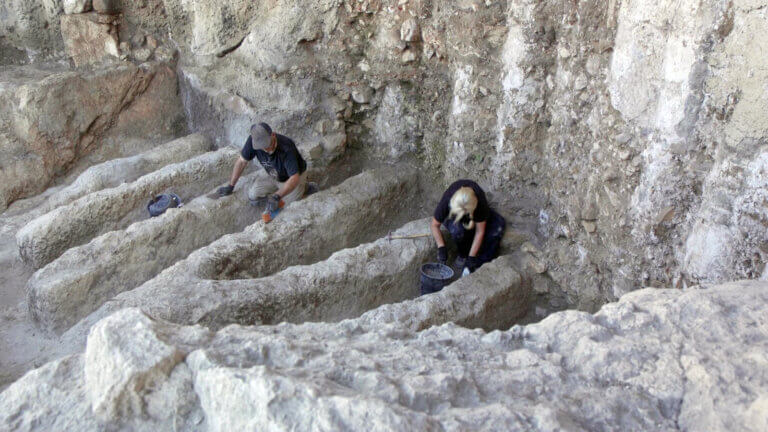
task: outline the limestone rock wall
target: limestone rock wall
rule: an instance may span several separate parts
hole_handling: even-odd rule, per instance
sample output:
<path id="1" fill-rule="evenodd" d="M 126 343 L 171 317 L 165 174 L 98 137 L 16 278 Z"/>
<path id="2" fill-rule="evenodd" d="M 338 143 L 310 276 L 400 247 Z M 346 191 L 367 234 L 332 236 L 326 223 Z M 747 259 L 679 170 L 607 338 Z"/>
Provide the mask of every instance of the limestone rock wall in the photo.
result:
<path id="1" fill-rule="evenodd" d="M 569 304 L 588 310 L 641 286 L 680 286 L 762 275 L 768 241 L 764 228 L 768 215 L 763 205 L 763 151 L 768 125 L 762 114 L 768 102 L 764 83 L 765 0 L 659 2 L 652 7 L 640 1 L 487 0 L 438 1 L 428 0 L 196 1 L 157 0 L 122 6 L 125 24 L 168 35 L 180 51 L 178 71 L 189 126 L 210 136 L 219 145 L 241 145 L 252 119 L 263 119 L 312 148 L 319 161 L 334 160 L 346 146 L 383 160 L 417 158 L 435 177 L 436 189 L 459 177 L 472 177 L 492 192 L 493 201 L 516 227 L 537 231 L 549 277 L 566 292 Z"/>
<path id="2" fill-rule="evenodd" d="M 198 125 L 221 123 L 210 119 L 229 118 L 227 132 L 238 131 L 247 123 L 235 108 L 228 108 L 226 97 L 243 99 L 256 109 L 242 111 L 273 120 L 303 140 L 324 141 L 322 121 L 343 120 L 348 145 L 386 160 L 417 156 L 443 186 L 455 178 L 472 177 L 492 191 L 493 200 L 515 225 L 537 230 L 550 277 L 567 292 L 569 304 L 588 310 L 641 286 L 678 286 L 763 275 L 768 212 L 762 205 L 762 153 L 768 124 L 762 115 L 768 103 L 763 74 L 765 60 L 756 54 L 764 44 L 765 1 L 662 2 L 651 8 L 639 1 L 469 1 L 449 2 L 423 1 L 315 1 L 300 9 L 290 0 L 254 5 L 233 1 L 229 9 L 237 18 L 233 25 L 222 26 L 222 16 L 214 16 L 204 2 L 179 8 L 195 18 L 171 28 L 184 48 L 185 91 L 222 101 L 210 112 L 196 116 L 194 105 L 186 105 Z"/>

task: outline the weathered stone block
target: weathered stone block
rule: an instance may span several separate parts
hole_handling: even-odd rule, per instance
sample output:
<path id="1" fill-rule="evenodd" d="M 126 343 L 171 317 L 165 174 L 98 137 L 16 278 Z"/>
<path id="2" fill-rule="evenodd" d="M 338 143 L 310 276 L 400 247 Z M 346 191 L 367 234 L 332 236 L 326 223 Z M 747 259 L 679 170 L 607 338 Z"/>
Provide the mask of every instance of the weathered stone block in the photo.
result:
<path id="1" fill-rule="evenodd" d="M 118 42 L 116 22 L 115 18 L 92 14 L 81 14 L 65 15 L 61 17 L 61 31 L 67 53 L 72 59 L 76 66 L 82 66 L 94 63 L 98 63 L 110 58 L 115 59 L 119 58 L 120 52 L 118 46 Z"/>
<path id="2" fill-rule="evenodd" d="M 29 66 L 0 68 L 0 118 L 9 120 L 9 127 L 0 132 L 0 205 L 0 212 L 14 201 L 40 192 L 55 178 L 67 173 L 77 161 L 91 153 L 108 155 L 122 142 L 115 137 L 129 133 L 136 138 L 149 137 L 156 139 L 170 138 L 177 133 L 183 115 L 174 71 L 165 65 L 154 65 L 141 69 L 132 65 L 123 65 L 117 68 L 79 71 L 38 69 Z"/>

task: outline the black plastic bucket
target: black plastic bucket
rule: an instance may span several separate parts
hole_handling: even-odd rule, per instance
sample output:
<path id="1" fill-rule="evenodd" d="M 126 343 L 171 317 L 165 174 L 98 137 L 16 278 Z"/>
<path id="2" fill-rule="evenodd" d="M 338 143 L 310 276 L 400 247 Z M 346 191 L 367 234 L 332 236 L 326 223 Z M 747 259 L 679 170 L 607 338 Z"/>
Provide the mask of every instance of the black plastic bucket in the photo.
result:
<path id="1" fill-rule="evenodd" d="M 450 282 L 454 275 L 453 269 L 449 266 L 437 263 L 428 263 L 423 265 L 420 270 L 421 295 L 437 292 Z"/>
<path id="2" fill-rule="evenodd" d="M 170 208 L 175 208 L 181 206 L 181 200 L 178 195 L 171 193 L 158 195 L 147 203 L 147 210 L 152 218 L 161 215 Z"/>

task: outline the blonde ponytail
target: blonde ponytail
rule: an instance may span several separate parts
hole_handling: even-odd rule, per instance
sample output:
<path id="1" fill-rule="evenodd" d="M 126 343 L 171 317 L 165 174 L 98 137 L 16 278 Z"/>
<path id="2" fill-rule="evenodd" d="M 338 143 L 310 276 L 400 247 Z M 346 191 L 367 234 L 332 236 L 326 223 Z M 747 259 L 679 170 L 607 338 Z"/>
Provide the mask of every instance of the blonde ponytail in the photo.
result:
<path id="1" fill-rule="evenodd" d="M 450 209 L 449 218 L 453 219 L 457 225 L 465 215 L 468 215 L 470 219 L 468 223 L 463 224 L 464 228 L 468 230 L 474 229 L 475 224 L 473 218 L 473 214 L 477 206 L 478 201 L 474 190 L 470 187 L 462 187 L 454 193 L 450 200 Z"/>

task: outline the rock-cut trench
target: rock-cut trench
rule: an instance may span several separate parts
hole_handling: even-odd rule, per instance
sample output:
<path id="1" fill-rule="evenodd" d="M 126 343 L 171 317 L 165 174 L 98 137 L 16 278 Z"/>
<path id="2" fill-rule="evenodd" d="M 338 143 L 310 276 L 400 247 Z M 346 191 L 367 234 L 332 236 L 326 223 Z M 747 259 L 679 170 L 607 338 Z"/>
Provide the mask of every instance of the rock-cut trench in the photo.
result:
<path id="1" fill-rule="evenodd" d="M 33 0 L 0 7 L 0 430 L 190 430 L 436 430 L 768 430 L 768 287 L 763 280 L 767 253 L 768 100 L 766 59 L 753 53 L 768 51 L 768 8 L 763 1 L 543 1 L 309 0 L 298 6 L 291 0 L 226 2 Z M 476 180 L 508 223 L 498 257 L 470 275 L 455 278 L 436 294 L 420 295 L 419 268 L 437 258 L 429 228 L 432 212 L 446 186 L 461 177 Z M 247 197 L 249 186 L 269 176 L 255 160 L 247 166 L 231 197 L 216 193 L 229 179 L 252 123 L 263 121 L 294 140 L 319 191 L 288 205 L 268 224 Z M 147 202 L 162 192 L 179 195 L 182 205 L 150 218 Z"/>
<path id="2" fill-rule="evenodd" d="M 7 326 L 0 331 L 9 349 L 2 355 L 4 387 L 43 361 L 81 350 L 92 325 L 117 310 L 136 307 L 157 319 L 217 329 L 233 324 L 268 325 L 283 322 L 335 322 L 354 318 L 373 323 L 406 322 L 414 331 L 450 321 L 487 329 L 503 329 L 531 314 L 532 277 L 518 269 L 534 257 L 519 247 L 531 235 L 512 229 L 505 238 L 500 259 L 465 280 L 459 280 L 429 298 L 419 297 L 419 268 L 434 259 L 437 250 L 431 238 L 387 239 L 429 232 L 426 206 L 411 203 L 428 201 L 425 190 L 429 178 L 410 161 L 392 165 L 383 162 L 369 163 L 353 149 L 346 155 L 311 159 L 314 150 L 303 144 L 299 149 L 310 158 L 310 180 L 318 180 L 321 191 L 293 204 L 270 225 L 261 221 L 261 211 L 246 199 L 247 185 L 267 175 L 257 165 L 246 170 L 233 196 L 220 198 L 215 191 L 227 179 L 240 152 L 233 146 L 219 147 L 203 134 L 197 133 L 174 138 L 120 138 L 141 143 L 130 147 L 110 141 L 102 156 L 78 160 L 70 173 L 39 194 L 13 201 L 3 215 L 3 264 L 13 278 L 3 291 L 20 305 L 9 313 Z M 168 191 L 180 196 L 184 205 L 151 219 L 145 209 L 148 198 Z M 461 292 L 468 286 L 476 286 L 471 293 Z"/>

